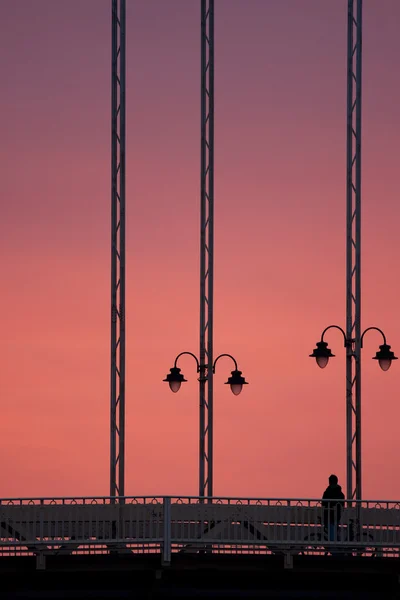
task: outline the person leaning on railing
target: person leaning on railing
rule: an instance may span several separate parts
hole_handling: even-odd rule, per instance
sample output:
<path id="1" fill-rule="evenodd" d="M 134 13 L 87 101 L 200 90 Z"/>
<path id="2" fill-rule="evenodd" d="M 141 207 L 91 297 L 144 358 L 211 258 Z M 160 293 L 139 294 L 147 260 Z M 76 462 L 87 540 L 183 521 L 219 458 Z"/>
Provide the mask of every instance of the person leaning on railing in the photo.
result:
<path id="1" fill-rule="evenodd" d="M 345 497 L 341 487 L 338 483 L 338 477 L 332 474 L 329 478 L 329 485 L 324 492 L 322 497 L 323 517 L 324 528 L 328 533 L 328 540 L 330 541 L 337 540 L 338 536 L 338 527 L 341 517 Z"/>

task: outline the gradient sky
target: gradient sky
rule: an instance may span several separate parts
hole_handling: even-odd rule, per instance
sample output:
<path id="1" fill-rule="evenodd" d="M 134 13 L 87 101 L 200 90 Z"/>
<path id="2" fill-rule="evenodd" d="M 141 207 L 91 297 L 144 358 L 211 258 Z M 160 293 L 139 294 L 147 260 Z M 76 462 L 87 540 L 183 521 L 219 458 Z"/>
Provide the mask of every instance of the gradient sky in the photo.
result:
<path id="1" fill-rule="evenodd" d="M 335 471 L 345 487 L 345 356 L 339 332 L 330 332 L 328 340 L 336 357 L 323 371 L 308 357 L 325 325 L 345 323 L 345 266 L 346 0 L 216 0 L 215 247 L 215 353 L 233 353 L 250 384 L 238 398 L 224 384 L 231 368 L 229 361 L 219 361 L 215 384 L 215 495 L 320 497 L 330 473 Z M 2 258 L 0 403 L 0 496 L 107 495 L 109 488 L 110 111 L 110 0 L 15 0 L 0 3 L 1 77 L 1 192 L 0 249 Z M 200 49 L 199 0 L 127 0 L 127 411 L 126 494 L 198 494 L 198 389 L 194 364 L 188 356 L 180 365 L 189 382 L 175 395 L 162 380 L 180 350 L 198 352 Z M 398 72 L 400 3 L 396 0 L 365 0 L 363 51 L 363 327 L 381 326 L 394 350 L 400 355 L 399 284 L 397 269 L 400 254 L 398 184 L 400 82 Z M 398 451 L 400 364 L 384 374 L 372 358 L 381 340 L 375 332 L 366 337 L 363 367 L 363 491 L 366 498 L 400 498 Z"/>

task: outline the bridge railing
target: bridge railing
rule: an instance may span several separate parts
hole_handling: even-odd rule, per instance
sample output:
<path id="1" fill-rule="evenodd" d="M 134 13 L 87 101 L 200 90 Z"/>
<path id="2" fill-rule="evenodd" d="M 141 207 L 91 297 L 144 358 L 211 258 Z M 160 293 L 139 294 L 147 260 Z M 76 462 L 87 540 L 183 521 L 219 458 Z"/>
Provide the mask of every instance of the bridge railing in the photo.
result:
<path id="1" fill-rule="evenodd" d="M 346 502 L 339 519 L 325 510 L 319 499 L 287 499 L 168 497 L 154 497 L 42 498 L 0 499 L 0 555 L 101 553 L 118 552 L 130 553 L 159 552 L 167 563 L 175 552 L 196 553 L 203 552 L 236 553 L 337 554 L 341 552 L 367 556 L 400 556 L 400 502 L 381 501 Z"/>

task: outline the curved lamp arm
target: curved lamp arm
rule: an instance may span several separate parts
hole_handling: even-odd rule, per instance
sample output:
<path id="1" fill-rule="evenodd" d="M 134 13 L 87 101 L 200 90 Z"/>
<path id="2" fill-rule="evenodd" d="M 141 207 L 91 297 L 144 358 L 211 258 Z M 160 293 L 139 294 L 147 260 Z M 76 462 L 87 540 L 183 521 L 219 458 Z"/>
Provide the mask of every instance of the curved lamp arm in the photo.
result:
<path id="1" fill-rule="evenodd" d="M 184 351 L 177 355 L 176 359 L 175 357 L 174 368 L 178 367 L 177 366 L 177 362 L 179 358 L 183 355 L 189 355 L 193 357 L 195 359 L 197 367 L 197 371 L 199 374 L 200 370 L 200 364 L 195 354 L 192 353 L 187 351 Z"/>
<path id="2" fill-rule="evenodd" d="M 370 330 L 376 330 L 381 333 L 385 346 L 386 344 L 386 337 L 382 330 L 377 327 L 373 326 L 371 327 L 369 327 L 362 333 L 360 341 L 360 346 L 362 349 L 363 345 L 363 340 L 365 333 L 369 331 Z"/>
<path id="3" fill-rule="evenodd" d="M 219 355 L 215 360 L 212 369 L 213 373 L 215 373 L 215 370 L 216 364 L 219 359 L 223 357 L 227 357 L 231 358 L 234 363 L 235 367 L 235 370 L 239 370 L 238 369 L 237 363 L 234 357 L 229 354 L 224 353 L 224 354 Z"/>
<path id="4" fill-rule="evenodd" d="M 347 347 L 351 342 L 352 341 L 347 339 L 345 331 L 339 326 L 335 325 L 330 325 L 324 329 L 321 335 L 321 341 L 324 341 L 324 336 L 327 331 L 332 328 L 336 328 L 336 329 L 340 330 L 343 335 L 344 341 L 344 346 Z"/>

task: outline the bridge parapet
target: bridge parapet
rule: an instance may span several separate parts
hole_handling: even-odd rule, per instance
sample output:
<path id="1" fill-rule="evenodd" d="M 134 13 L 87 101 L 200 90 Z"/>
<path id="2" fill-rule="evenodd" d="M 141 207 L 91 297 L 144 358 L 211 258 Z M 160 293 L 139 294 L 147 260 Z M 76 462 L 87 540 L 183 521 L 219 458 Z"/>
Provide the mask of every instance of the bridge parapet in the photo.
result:
<path id="1" fill-rule="evenodd" d="M 320 499 L 199 498 L 195 497 L 126 497 L 122 499 L 102 497 L 98 498 L 68 498 L 0 499 L 0 555 L 80 553 L 139 552 L 160 552 L 167 563 L 173 552 L 237 552 L 292 553 L 332 553 L 345 552 L 360 555 L 400 556 L 400 502 L 386 501 L 347 502 L 339 522 L 328 532 L 324 525 L 324 514 Z"/>

